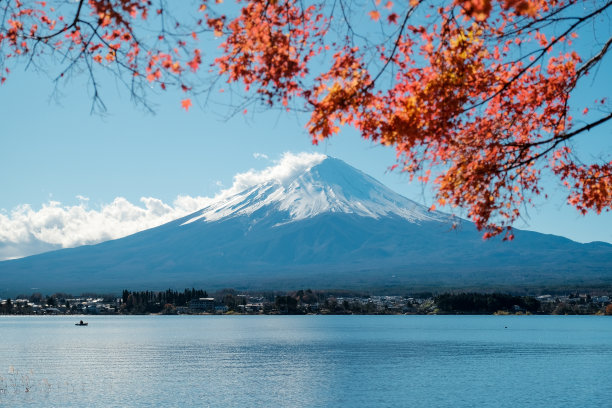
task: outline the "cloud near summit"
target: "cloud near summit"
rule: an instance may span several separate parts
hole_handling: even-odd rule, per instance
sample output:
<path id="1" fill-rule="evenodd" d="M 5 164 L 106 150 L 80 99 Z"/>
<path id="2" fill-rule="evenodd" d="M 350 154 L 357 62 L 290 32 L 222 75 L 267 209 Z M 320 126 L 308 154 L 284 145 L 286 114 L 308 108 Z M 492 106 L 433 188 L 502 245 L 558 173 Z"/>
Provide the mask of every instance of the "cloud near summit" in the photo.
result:
<path id="1" fill-rule="evenodd" d="M 115 198 L 112 202 L 101 205 L 97 208 L 92 208 L 87 197 L 77 196 L 80 202 L 76 205 L 64 205 L 57 201 L 49 201 L 37 210 L 27 203 L 8 211 L 0 211 L 0 260 L 22 257 L 54 249 L 72 247 L 120 238 L 143 230 L 155 227 L 187 215 L 207 206 L 214 201 L 224 199 L 251 186 L 272 181 L 285 184 L 294 177 L 325 159 L 325 155 L 314 153 L 285 154 L 271 166 L 261 170 L 252 169 L 235 175 L 232 186 L 219 192 L 215 197 L 195 197 L 180 195 L 171 203 L 165 203 L 161 200 L 153 197 L 142 197 L 138 203 L 132 203 L 122 197 Z"/>
<path id="2" fill-rule="evenodd" d="M 294 176 L 300 174 L 323 161 L 327 156 L 315 153 L 298 153 L 300 154 L 285 153 L 274 165 L 259 171 L 252 169 L 246 172 L 235 175 L 232 187 L 220 193 L 220 196 L 235 194 L 249 187 L 271 181 L 275 181 L 284 184 L 293 179 Z"/>

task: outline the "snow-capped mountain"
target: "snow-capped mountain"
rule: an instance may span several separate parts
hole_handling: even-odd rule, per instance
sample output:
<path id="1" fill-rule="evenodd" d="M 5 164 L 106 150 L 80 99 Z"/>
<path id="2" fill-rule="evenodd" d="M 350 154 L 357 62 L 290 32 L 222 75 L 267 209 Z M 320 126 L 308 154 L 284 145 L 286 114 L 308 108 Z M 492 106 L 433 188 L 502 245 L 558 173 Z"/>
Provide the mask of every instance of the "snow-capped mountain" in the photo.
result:
<path id="1" fill-rule="evenodd" d="M 343 213 L 378 219 L 394 215 L 411 222 L 430 221 L 443 221 L 449 218 L 441 213 L 430 212 L 427 208 L 392 191 L 373 178 L 335 158 L 318 155 L 302 171 L 281 179 L 273 179 L 251 187 L 218 201 L 196 213 L 185 221 L 183 225 L 198 221 L 212 222 L 239 216 L 250 216 L 253 222 L 270 216 L 272 211 L 283 215 L 279 222 L 292 222 L 315 217 L 325 213 Z"/>
<path id="2" fill-rule="evenodd" d="M 458 229 L 452 229 L 453 218 L 426 208 L 392 191 L 369 176 L 339 160 L 319 155 L 300 155 L 262 172 L 244 173 L 225 191 L 203 209 L 175 221 L 119 239 L 94 245 L 56 251 L 15 260 L 0 262 L 0 287 L 7 293 L 31 293 L 35 287 L 40 292 L 118 291 L 122 289 L 159 289 L 192 286 L 210 289 L 222 287 L 272 289 L 307 288 L 408 288 L 489 286 L 496 288 L 543 285 L 599 284 L 612 282 L 612 245 L 602 243 L 580 244 L 565 238 L 517 230 L 514 242 L 486 241 L 470 222 L 463 221 Z"/>

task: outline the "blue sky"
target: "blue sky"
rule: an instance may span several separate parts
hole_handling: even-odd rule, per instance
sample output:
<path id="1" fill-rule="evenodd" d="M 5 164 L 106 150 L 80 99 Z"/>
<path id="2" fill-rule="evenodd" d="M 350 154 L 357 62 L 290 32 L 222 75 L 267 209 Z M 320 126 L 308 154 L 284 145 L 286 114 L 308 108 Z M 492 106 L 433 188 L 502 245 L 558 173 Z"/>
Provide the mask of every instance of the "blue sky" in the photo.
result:
<path id="1" fill-rule="evenodd" d="M 45 74 L 17 67 L 0 90 L 0 216 L 11 219 L 15 210 L 28 203 L 33 213 L 54 201 L 62 209 L 80 205 L 97 212 L 120 197 L 136 206 L 142 206 L 141 197 L 152 197 L 170 205 L 178 196 L 209 197 L 230 186 L 235 173 L 268 167 L 285 152 L 320 152 L 339 158 L 378 179 L 392 189 L 420 203 L 432 205 L 430 190 L 417 183 L 410 183 L 405 175 L 387 170 L 395 161 L 395 150 L 364 141 L 352 129 L 343 129 L 340 135 L 317 146 L 312 145 L 304 127 L 307 118 L 274 111 L 237 116 L 225 121 L 224 111 L 214 106 L 203 108 L 196 105 L 187 113 L 179 107 L 181 95 L 170 93 L 162 97 L 152 96 L 151 100 L 156 106 L 156 115 L 145 112 L 130 101 L 128 94 L 110 79 L 103 81 L 104 100 L 109 110 L 105 115 L 90 115 L 91 95 L 84 76 L 76 76 L 54 93 L 53 83 Z M 600 240 L 612 243 L 612 214 L 582 216 L 565 204 L 563 192 L 555 180 L 544 185 L 550 199 L 536 198 L 536 208 L 526 208 L 526 217 L 516 227 L 565 236 L 581 242 Z M 581 148 L 593 155 L 611 152 L 610 130 L 604 128 L 578 140 Z M 588 88 L 610 87 L 610 80 L 601 74 Z M 587 100 L 591 95 L 582 95 L 581 99 Z M 0 249 L 3 234 L 0 230 Z"/>

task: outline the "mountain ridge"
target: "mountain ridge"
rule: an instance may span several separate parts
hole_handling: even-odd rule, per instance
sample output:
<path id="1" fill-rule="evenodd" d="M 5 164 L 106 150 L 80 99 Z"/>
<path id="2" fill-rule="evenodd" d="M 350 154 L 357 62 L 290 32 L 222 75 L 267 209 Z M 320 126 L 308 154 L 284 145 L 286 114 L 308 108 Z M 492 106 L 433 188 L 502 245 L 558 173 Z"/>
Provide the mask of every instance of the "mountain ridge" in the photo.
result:
<path id="1" fill-rule="evenodd" d="M 122 238 L 97 244 L 55 251 L 0 263 L 0 289 L 26 293 L 34 288 L 47 291 L 118 291 L 127 287 L 131 289 L 159 289 L 192 286 L 208 288 L 229 287 L 259 289 L 288 289 L 304 286 L 324 288 L 410 287 L 417 285 L 450 285 L 456 287 L 475 285 L 528 285 L 561 283 L 612 282 L 612 245 L 604 243 L 581 244 L 562 237 L 517 230 L 515 242 L 503 242 L 498 238 L 485 241 L 472 223 L 462 220 L 457 229 L 451 229 L 456 218 L 430 210 L 394 192 L 369 176 L 337 159 L 316 157 L 312 162 L 282 176 L 245 187 L 191 214 L 163 225 Z"/>

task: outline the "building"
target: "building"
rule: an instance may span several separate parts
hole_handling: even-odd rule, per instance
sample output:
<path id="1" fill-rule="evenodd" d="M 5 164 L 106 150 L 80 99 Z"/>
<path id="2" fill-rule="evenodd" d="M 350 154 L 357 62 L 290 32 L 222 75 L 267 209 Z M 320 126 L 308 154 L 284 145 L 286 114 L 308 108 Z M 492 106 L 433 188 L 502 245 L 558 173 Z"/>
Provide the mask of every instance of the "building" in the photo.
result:
<path id="1" fill-rule="evenodd" d="M 194 299 L 189 302 L 189 310 L 192 312 L 211 312 L 211 313 L 215 312 L 214 298 L 200 298 L 198 299 Z"/>

